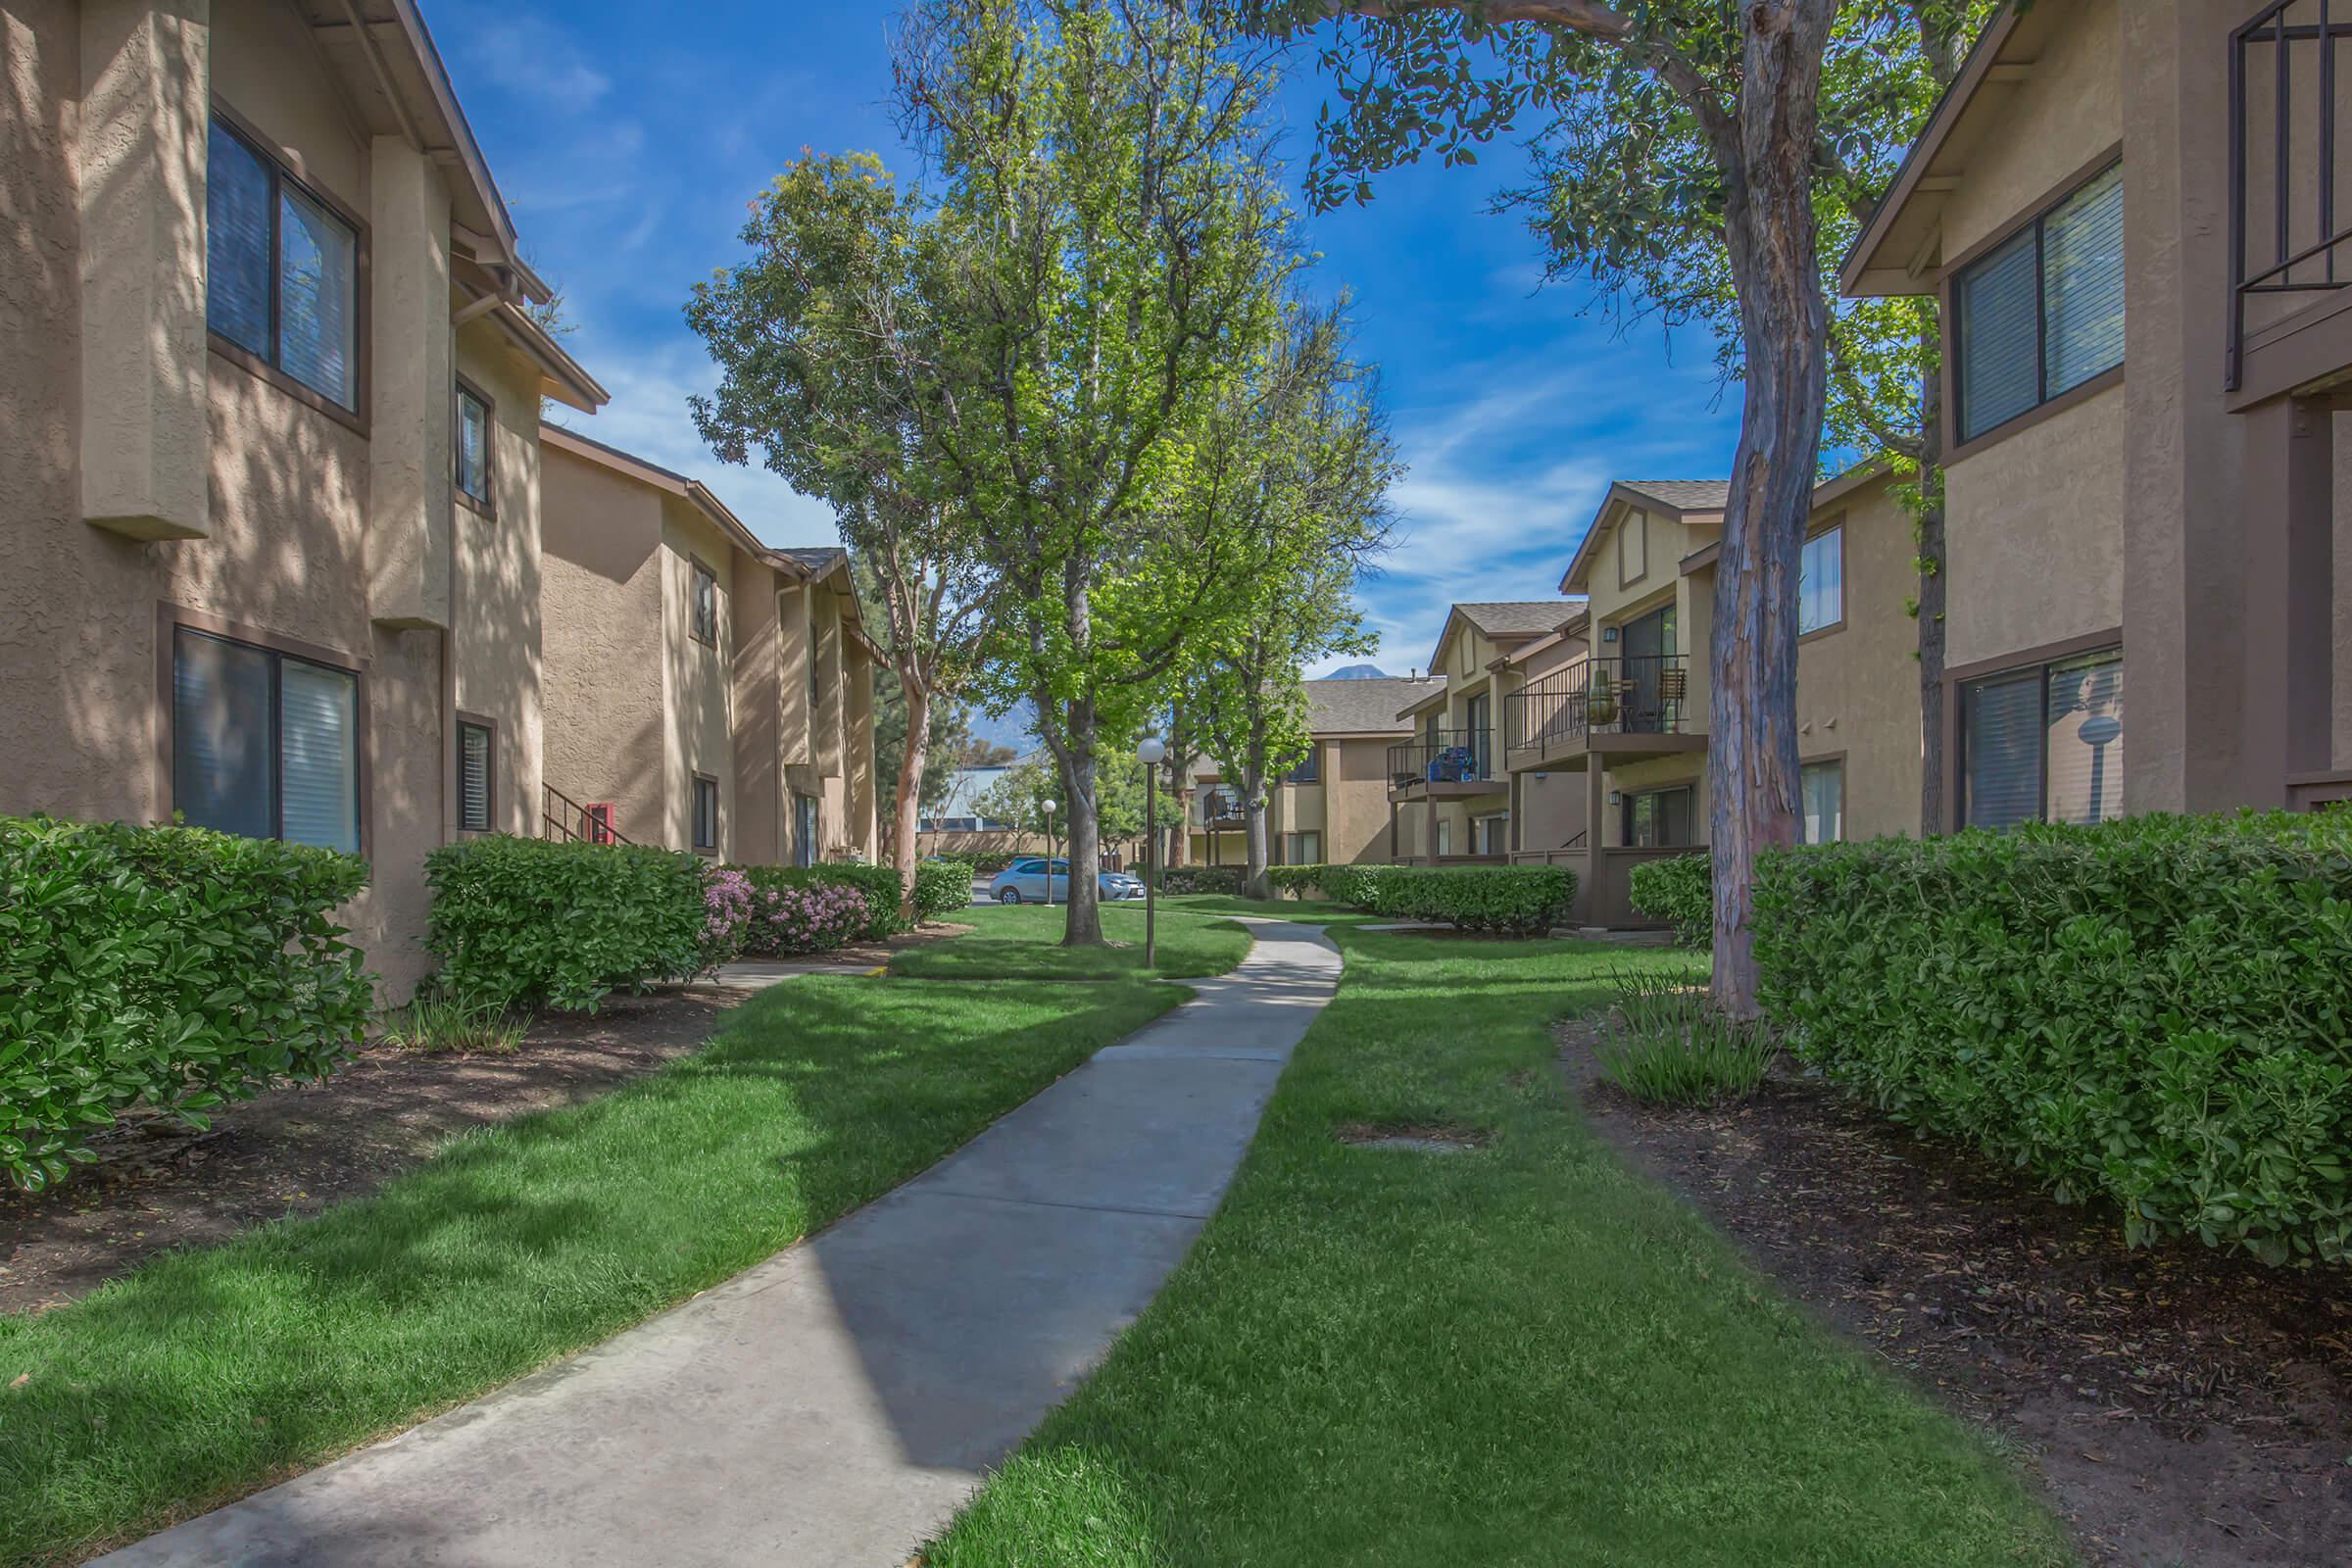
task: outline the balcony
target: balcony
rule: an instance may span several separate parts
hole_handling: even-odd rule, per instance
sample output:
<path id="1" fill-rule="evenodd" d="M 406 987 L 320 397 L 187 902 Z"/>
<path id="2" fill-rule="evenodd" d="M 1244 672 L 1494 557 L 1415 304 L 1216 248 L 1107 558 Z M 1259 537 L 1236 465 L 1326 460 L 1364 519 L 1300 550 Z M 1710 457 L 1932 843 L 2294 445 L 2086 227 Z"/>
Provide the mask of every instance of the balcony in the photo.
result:
<path id="1" fill-rule="evenodd" d="M 2352 227 L 2338 212 L 2338 44 L 2352 34 L 2352 7 L 2339 0 L 2274 0 L 2230 32 L 2229 50 L 2229 202 L 2230 285 L 2226 385 L 2235 408 L 2326 378 L 2352 363 L 2352 296 L 2342 293 L 2352 282 Z"/>
<path id="2" fill-rule="evenodd" d="M 1238 792 L 1229 790 L 1209 790 L 1200 796 L 1201 824 L 1207 826 L 1243 823 L 1246 819 L 1245 806 Z"/>
<path id="3" fill-rule="evenodd" d="M 1464 798 L 1502 792 L 1508 788 L 1507 775 L 1500 769 L 1490 727 L 1432 729 L 1413 742 L 1391 746 L 1387 752 L 1392 800 Z"/>
<path id="4" fill-rule="evenodd" d="M 1505 699 L 1505 767 L 1514 771 L 1537 767 L 1582 767 L 1594 756 L 1618 761 L 1705 750 L 1705 735 L 1690 728 L 1689 655 L 1667 655 L 1590 659 L 1565 666 Z"/>

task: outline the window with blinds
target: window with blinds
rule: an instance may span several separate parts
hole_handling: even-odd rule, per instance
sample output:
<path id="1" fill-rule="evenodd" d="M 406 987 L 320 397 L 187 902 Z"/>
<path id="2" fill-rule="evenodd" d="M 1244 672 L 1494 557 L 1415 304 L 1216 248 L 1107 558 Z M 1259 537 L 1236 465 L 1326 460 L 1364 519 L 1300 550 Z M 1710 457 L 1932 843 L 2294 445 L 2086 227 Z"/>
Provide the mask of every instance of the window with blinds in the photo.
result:
<path id="1" fill-rule="evenodd" d="M 718 849 L 719 829 L 719 786 L 714 778 L 696 774 L 693 781 L 692 815 L 692 842 L 694 850 L 713 853 Z"/>
<path id="2" fill-rule="evenodd" d="M 275 838 L 355 853 L 360 849 L 358 709 L 358 677 L 354 672 L 180 626 L 172 633 L 172 797 L 174 809 L 190 824 L 257 838 Z"/>
<path id="3" fill-rule="evenodd" d="M 456 800 L 459 830 L 468 832 L 490 832 L 493 828 L 494 730 L 488 725 L 461 720 L 458 725 Z"/>
<path id="4" fill-rule="evenodd" d="M 490 443 L 491 410 L 488 401 L 462 382 L 456 387 L 455 472 L 455 483 L 459 492 L 482 508 L 488 506 L 490 498 Z"/>
<path id="5" fill-rule="evenodd" d="M 1799 609 L 1798 628 L 1800 635 L 1837 624 L 1843 619 L 1842 577 L 1842 526 L 1825 530 L 1805 540 L 1800 559 Z"/>
<path id="6" fill-rule="evenodd" d="M 358 231 L 233 128 L 216 119 L 209 127 L 207 185 L 207 322 L 212 332 L 346 409 L 358 407 Z"/>
<path id="7" fill-rule="evenodd" d="M 2077 189 L 1999 246 L 1959 272 L 1953 281 L 1956 420 L 1961 440 L 1974 439 L 2122 364 L 2124 355 L 2123 208 L 2120 165 L 2114 165 Z"/>
<path id="8" fill-rule="evenodd" d="M 1962 691 L 1962 818 L 1965 825 L 2001 829 L 2036 819 L 2088 825 L 2123 814 L 2123 678 L 2121 651 L 2108 651 L 2032 666 L 1968 684 Z"/>

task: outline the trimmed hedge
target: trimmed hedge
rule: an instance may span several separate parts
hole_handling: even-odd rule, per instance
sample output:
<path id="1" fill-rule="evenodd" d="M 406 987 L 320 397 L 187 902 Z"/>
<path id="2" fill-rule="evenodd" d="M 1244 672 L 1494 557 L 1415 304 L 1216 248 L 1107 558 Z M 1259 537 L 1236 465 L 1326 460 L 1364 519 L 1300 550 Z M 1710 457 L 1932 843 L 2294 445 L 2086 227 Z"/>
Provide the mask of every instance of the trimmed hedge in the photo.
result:
<path id="1" fill-rule="evenodd" d="M 1401 921 L 1447 923 L 1466 930 L 1539 934 L 1567 919 L 1577 884 L 1573 872 L 1550 866 L 1487 866 L 1426 867 L 1374 864 L 1330 864 L 1281 868 L 1298 873 L 1295 886 L 1319 889 L 1326 897 L 1359 910 Z"/>
<path id="2" fill-rule="evenodd" d="M 2231 818 L 2135 817 L 2084 829 L 2034 825 L 2004 835 L 1973 830 L 1944 839 L 1825 846 L 1767 858 L 1758 882 L 1756 946 L 1764 1004 L 1800 1058 L 1908 1125 L 1970 1142 L 2032 1172 L 2065 1201 L 2103 1197 L 2121 1205 L 2132 1244 L 2184 1235 L 2280 1263 L 2352 1257 L 2352 818 L 2248 813 Z"/>
<path id="3" fill-rule="evenodd" d="M 1698 949 L 1711 949 L 1713 929 L 1713 899 L 1711 858 L 1702 853 L 1636 864 L 1629 873 L 1629 899 L 1635 910 L 1672 923 L 1678 944 Z"/>
<path id="4" fill-rule="evenodd" d="M 1244 871 L 1232 867 L 1188 865 L 1163 869 L 1160 891 L 1171 895 L 1207 894 L 1240 895 Z"/>
<path id="5" fill-rule="evenodd" d="M 502 1007 L 543 1004 L 592 1012 L 611 992 L 691 977 L 701 967 L 706 924 L 706 862 L 693 856 L 651 847 L 562 842 L 491 835 L 442 847 L 426 856 L 426 880 L 432 895 L 426 945 L 441 959 L 440 984 L 448 996 L 469 1004 Z"/>
<path id="6" fill-rule="evenodd" d="M 918 920 L 929 921 L 941 919 L 969 906 L 972 900 L 971 889 L 978 873 L 969 862 L 950 860 L 918 862 L 915 869 L 914 905 Z"/>
<path id="7" fill-rule="evenodd" d="M 203 1109 L 250 1098 L 281 1079 L 320 1079 L 343 1063 L 362 1038 L 371 1007 L 371 982 L 333 912 L 366 887 L 367 863 L 330 851 L 175 826 L 141 827 L 0 816 L 0 1173 L 17 1186 L 39 1189 L 90 1154 L 81 1139 L 136 1103 L 203 1125 Z"/>
<path id="8" fill-rule="evenodd" d="M 1270 884 L 1277 897 L 1288 895 L 1302 899 L 1322 890 L 1326 876 L 1331 868 L 1322 864 L 1276 865 L 1269 868 Z"/>

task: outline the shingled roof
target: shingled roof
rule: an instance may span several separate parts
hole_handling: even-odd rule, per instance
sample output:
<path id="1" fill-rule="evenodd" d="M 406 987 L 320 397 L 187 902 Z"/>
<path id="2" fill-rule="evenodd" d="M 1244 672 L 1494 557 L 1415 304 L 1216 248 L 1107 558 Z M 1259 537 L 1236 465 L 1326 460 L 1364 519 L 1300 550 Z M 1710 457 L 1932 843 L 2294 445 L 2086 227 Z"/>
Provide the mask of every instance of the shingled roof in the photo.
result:
<path id="1" fill-rule="evenodd" d="M 1398 710 L 1415 700 L 1445 686 L 1442 678 L 1380 677 L 1313 680 L 1302 683 L 1309 707 L 1308 719 L 1310 733 L 1409 733 L 1411 726 L 1397 719 Z"/>
<path id="2" fill-rule="evenodd" d="M 846 550 L 839 547 L 820 547 L 816 548 L 791 548 L 774 550 L 774 554 L 790 559 L 805 567 L 813 575 L 821 576 L 848 559 Z"/>
<path id="3" fill-rule="evenodd" d="M 1488 637 L 1522 637 L 1543 635 L 1555 629 L 1575 612 L 1578 604 L 1559 598 L 1537 601 L 1471 603 L 1456 604 L 1451 608 Z"/>
<path id="4" fill-rule="evenodd" d="M 1719 512 L 1728 507 L 1729 479 L 1709 480 L 1617 480 L 1617 487 L 1638 493 L 1670 510 L 1678 512 Z"/>

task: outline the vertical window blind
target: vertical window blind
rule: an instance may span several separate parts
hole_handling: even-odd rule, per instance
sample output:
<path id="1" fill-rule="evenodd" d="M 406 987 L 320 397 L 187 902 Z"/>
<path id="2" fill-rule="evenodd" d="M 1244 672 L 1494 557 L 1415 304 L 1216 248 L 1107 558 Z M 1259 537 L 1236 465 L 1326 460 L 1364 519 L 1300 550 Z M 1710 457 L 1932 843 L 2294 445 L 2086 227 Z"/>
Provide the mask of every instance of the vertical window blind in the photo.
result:
<path id="1" fill-rule="evenodd" d="M 462 831 L 489 832 L 493 825 L 492 807 L 493 731 L 487 726 L 461 721 L 458 727 L 458 825 Z"/>
<path id="2" fill-rule="evenodd" d="M 207 185 L 207 321 L 211 330 L 347 409 L 358 407 L 358 235 L 352 226 L 286 176 L 276 165 L 230 127 L 216 120 L 209 128 Z"/>
<path id="3" fill-rule="evenodd" d="M 1964 269 L 1954 280 L 1957 425 L 1962 440 L 1975 438 L 2124 362 L 2123 194 L 2120 164 L 2095 176 L 1988 254 Z"/>
<path id="4" fill-rule="evenodd" d="M 354 673 L 181 626 L 174 631 L 172 673 L 172 787 L 174 808 L 191 824 L 257 838 L 271 837 L 354 853 L 360 849 L 358 724 L 358 679 Z"/>
<path id="5" fill-rule="evenodd" d="M 1966 825 L 2003 829 L 2032 819 L 2085 824 L 2110 819 L 2123 811 L 2123 668 L 2120 653 L 2110 651 L 2044 665 L 2035 665 L 1972 684 L 1963 690 L 1963 820 Z"/>
<path id="6" fill-rule="evenodd" d="M 1842 596 L 1842 526 L 1830 528 L 1806 540 L 1800 559 L 1799 610 L 1798 628 L 1800 635 L 1837 623 L 1843 618 Z"/>

